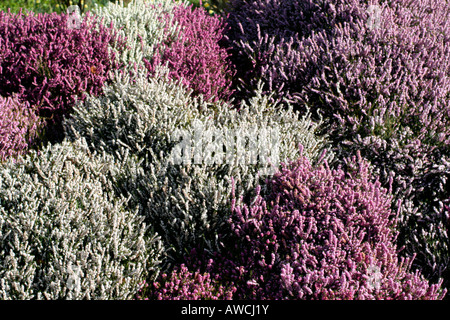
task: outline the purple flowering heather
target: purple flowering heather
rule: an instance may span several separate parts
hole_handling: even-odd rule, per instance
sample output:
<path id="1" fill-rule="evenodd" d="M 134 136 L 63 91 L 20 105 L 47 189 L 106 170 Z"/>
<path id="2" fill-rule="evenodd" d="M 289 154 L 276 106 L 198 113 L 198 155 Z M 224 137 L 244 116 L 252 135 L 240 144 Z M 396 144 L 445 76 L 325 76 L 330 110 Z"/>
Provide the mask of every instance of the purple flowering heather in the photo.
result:
<path id="1" fill-rule="evenodd" d="M 303 42 L 314 34 L 325 32 L 328 35 L 337 23 L 348 20 L 355 11 L 354 6 L 358 1 L 269 0 L 233 0 L 231 4 L 231 10 L 226 21 L 228 27 L 223 42 L 224 46 L 230 47 L 230 59 L 236 66 L 236 76 L 234 80 L 234 87 L 241 89 L 236 92 L 239 98 L 247 98 L 251 96 L 259 81 L 262 80 L 265 86 L 266 92 L 275 91 L 274 100 L 285 98 L 295 101 L 292 96 L 299 91 L 315 72 L 314 68 L 308 65 L 317 53 L 317 47 L 311 47 Z"/>
<path id="2" fill-rule="evenodd" d="M 202 94 L 206 100 L 228 99 L 232 93 L 231 86 L 231 80 L 233 73 L 231 64 L 227 60 L 228 55 L 225 49 L 221 48 L 219 44 L 223 36 L 224 28 L 223 20 L 215 16 L 209 16 L 203 8 L 195 8 L 191 6 L 179 5 L 174 8 L 173 12 L 167 14 L 164 18 L 168 20 L 167 30 L 177 24 L 180 32 L 175 39 L 167 38 L 159 47 L 159 53 L 154 56 L 151 61 L 145 61 L 147 67 L 152 73 L 156 65 L 168 63 L 169 75 L 172 79 L 181 80 L 184 85 L 193 90 L 194 95 Z"/>
<path id="3" fill-rule="evenodd" d="M 37 137 L 37 133 L 40 123 L 34 111 L 27 102 L 23 103 L 22 104 L 16 96 L 9 97 L 7 98 L 0 96 L 0 162 L 11 156 L 15 156 L 24 153 Z"/>
<path id="4" fill-rule="evenodd" d="M 297 161 L 284 165 L 263 188 L 257 186 L 255 198 L 236 206 L 236 198 L 232 202 L 232 214 L 230 222 L 234 236 L 226 240 L 224 254 L 215 258 L 217 271 L 222 279 L 230 279 L 237 287 L 234 298 L 243 299 L 442 299 L 447 291 L 440 288 L 442 281 L 431 286 L 418 271 L 411 271 L 411 258 L 398 258 L 395 242 L 395 215 L 391 208 L 392 197 L 372 176 L 367 162 L 354 158 L 349 163 L 349 171 L 330 169 L 326 162 L 318 167 L 313 167 L 306 158 L 302 157 Z"/>
<path id="5" fill-rule="evenodd" d="M 367 1 L 345 0 L 333 1 L 287 0 L 236 1 L 227 22 L 230 26 L 226 44 L 232 46 L 231 58 L 238 71 L 235 86 L 242 81 L 242 99 L 251 94 L 259 79 L 263 81 L 266 91 L 277 91 L 276 99 L 288 99 L 301 111 L 307 105 L 313 112 L 320 111 L 325 121 L 322 130 L 330 135 L 338 160 L 359 152 L 371 162 L 385 187 L 392 178 L 395 208 L 399 208 L 399 245 L 405 245 L 407 254 L 418 253 L 413 265 L 421 268 L 428 278 L 436 280 L 444 275 L 446 287 L 450 285 L 450 241 L 446 226 L 447 221 L 439 203 L 449 204 L 450 104 L 450 4 L 446 0 L 430 1 Z M 377 5 L 378 16 L 370 5 Z"/>
<path id="6" fill-rule="evenodd" d="M 170 275 L 163 273 L 165 274 L 160 275 L 158 280 L 152 284 L 153 288 L 148 288 L 148 284 L 147 282 L 139 294 L 137 298 L 142 299 L 171 300 L 231 300 L 236 289 L 235 287 L 228 288 L 220 284 L 217 280 L 213 279 L 209 273 L 205 272 L 202 273 L 198 271 L 194 272 L 189 271 L 186 265 L 181 264 L 179 268 L 175 268 Z M 149 298 L 144 294 L 148 291 L 149 293 Z"/>
<path id="7" fill-rule="evenodd" d="M 0 12 L 0 95 L 7 96 L 18 94 L 21 99 L 37 106 L 39 116 L 49 120 L 49 124 L 55 124 L 59 123 L 63 115 L 69 112 L 76 99 L 82 100 L 86 94 L 98 95 L 101 91 L 103 84 L 108 78 L 108 73 L 114 66 L 112 53 L 109 52 L 108 45 L 116 40 L 113 34 L 113 29 L 100 24 L 95 17 L 86 15 L 81 23 L 80 28 L 68 28 L 67 14 L 35 14 L 31 12 L 25 14 L 21 12 L 17 14 Z"/>

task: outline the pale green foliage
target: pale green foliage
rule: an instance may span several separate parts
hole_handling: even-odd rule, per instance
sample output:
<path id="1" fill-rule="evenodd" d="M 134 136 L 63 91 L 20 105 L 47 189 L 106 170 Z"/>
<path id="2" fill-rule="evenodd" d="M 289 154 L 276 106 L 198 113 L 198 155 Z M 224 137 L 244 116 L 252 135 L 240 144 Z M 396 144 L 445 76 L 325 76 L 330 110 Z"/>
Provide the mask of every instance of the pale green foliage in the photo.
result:
<path id="1" fill-rule="evenodd" d="M 239 132 L 239 136 L 254 136 L 254 128 L 274 128 L 279 132 L 278 147 L 281 161 L 298 158 L 300 154 L 299 144 L 304 145 L 303 154 L 313 161 L 319 158 L 325 146 L 325 139 L 316 137 L 314 133 L 317 127 L 307 115 L 302 118 L 291 109 L 285 110 L 269 103 L 269 98 L 258 93 L 240 113 L 224 102 L 213 103 L 206 102 L 199 98 L 192 98 L 187 91 L 177 83 L 168 80 L 163 71 L 154 78 L 148 79 L 142 76 L 131 80 L 117 74 L 112 85 L 105 87 L 103 97 L 87 97 L 84 103 L 75 106 L 72 116 L 64 124 L 67 136 L 73 139 L 84 137 L 92 148 L 113 154 L 118 162 L 126 163 L 120 179 L 116 179 L 116 186 L 124 196 L 131 196 L 131 204 L 140 206 L 140 210 L 155 227 L 163 239 L 166 247 L 175 249 L 169 255 L 175 260 L 197 247 L 215 250 L 219 247 L 216 241 L 217 231 L 224 228 L 230 209 L 232 177 L 239 186 L 235 194 L 245 196 L 258 182 L 263 183 L 266 176 L 257 174 L 263 167 L 261 163 L 250 164 L 237 161 L 227 161 L 211 163 L 187 164 L 179 164 L 173 161 L 173 152 L 180 141 L 176 139 L 179 130 L 195 135 L 195 122 L 207 130 L 218 132 Z M 203 147 L 214 143 L 205 141 Z"/>
<path id="2" fill-rule="evenodd" d="M 157 274 L 163 249 L 159 238 L 143 221 L 142 217 L 127 208 L 126 199 L 118 197 L 113 193 L 112 177 L 117 176 L 122 169 L 111 156 L 91 153 L 85 142 L 77 141 L 71 143 L 65 140 L 62 144 L 48 146 L 38 154 L 34 150 L 14 164 L 11 160 L 0 165 L 0 252 L 0 299 L 131 299 L 139 289 L 144 278 Z"/>

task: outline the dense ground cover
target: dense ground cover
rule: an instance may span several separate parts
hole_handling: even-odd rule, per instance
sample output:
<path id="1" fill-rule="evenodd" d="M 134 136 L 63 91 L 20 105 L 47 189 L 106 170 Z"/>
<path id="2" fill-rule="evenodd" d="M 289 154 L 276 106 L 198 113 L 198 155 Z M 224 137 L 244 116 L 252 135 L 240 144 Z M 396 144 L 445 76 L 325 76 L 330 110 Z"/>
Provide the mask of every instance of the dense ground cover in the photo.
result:
<path id="1" fill-rule="evenodd" d="M 236 197 L 232 201 L 232 213 L 228 221 L 232 236 L 223 239 L 225 251 L 201 265 L 203 255 L 189 257 L 193 268 L 200 268 L 193 274 L 183 265 L 168 277 L 162 274 L 160 283 L 153 284 L 158 299 L 189 298 L 202 298 L 208 293 L 217 298 L 256 299 L 440 299 L 439 288 L 441 283 L 430 286 L 420 273 L 410 271 L 410 259 L 399 259 L 394 241 L 396 235 L 394 215 L 390 208 L 392 199 L 377 181 L 373 182 L 368 164 L 358 158 L 349 159 L 353 171 L 331 170 L 326 163 L 320 166 L 314 166 L 302 155 L 297 161 L 284 165 L 263 188 L 257 186 L 255 197 L 246 203 L 236 207 Z M 201 271 L 206 272 L 202 278 L 197 279 Z M 185 291 L 190 285 L 189 296 Z"/>
<path id="2" fill-rule="evenodd" d="M 39 119 L 46 122 L 46 126 L 42 133 L 50 141 L 61 138 L 61 122 L 65 114 L 69 113 L 76 101 L 84 99 L 86 94 L 100 94 L 103 85 L 108 79 L 110 71 L 120 67 L 115 62 L 113 53 L 108 48 L 110 42 L 118 46 L 121 42 L 115 35 L 115 31 L 99 22 L 95 16 L 87 15 L 78 27 L 69 27 L 68 14 L 46 14 L 22 13 L 15 14 L 2 12 L 0 14 L 0 96 L 7 97 L 14 95 L 23 105 L 33 109 Z"/>
<path id="3" fill-rule="evenodd" d="M 448 208 L 450 203 L 449 168 L 450 141 L 449 76 L 449 26 L 450 4 L 446 1 L 381 1 L 374 3 L 367 1 L 339 1 L 265 0 L 261 1 L 234 1 L 228 20 L 229 29 L 225 43 L 231 47 L 231 59 L 236 66 L 235 86 L 244 87 L 243 97 L 249 95 L 259 81 L 264 83 L 265 92 L 275 91 L 274 100 L 288 99 L 298 110 L 308 109 L 320 112 L 324 123 L 322 130 L 328 133 L 338 160 L 353 155 L 358 151 L 375 166 L 375 171 L 384 187 L 393 182 L 394 206 L 399 212 L 399 245 L 405 245 L 404 255 L 418 254 L 413 264 L 435 280 L 443 276 L 448 286 L 450 279 L 449 267 L 450 257 L 449 223 Z"/>
<path id="4" fill-rule="evenodd" d="M 370 7 L 368 1 L 302 1 L 298 0 L 228 1 L 206 1 L 195 7 L 184 1 L 136 0 L 125 3 L 106 3 L 82 14 L 76 28 L 71 17 L 64 13 L 0 13 L 0 296 L 7 299 L 443 299 L 448 285 L 449 169 L 448 49 L 447 2 L 382 1 Z"/>

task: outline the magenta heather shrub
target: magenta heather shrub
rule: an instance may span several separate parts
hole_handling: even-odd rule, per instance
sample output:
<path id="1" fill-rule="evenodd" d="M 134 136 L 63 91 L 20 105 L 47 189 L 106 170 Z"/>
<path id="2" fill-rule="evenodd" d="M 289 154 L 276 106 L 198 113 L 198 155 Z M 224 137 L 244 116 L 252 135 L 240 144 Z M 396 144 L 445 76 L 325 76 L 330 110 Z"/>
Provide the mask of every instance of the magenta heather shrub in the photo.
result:
<path id="1" fill-rule="evenodd" d="M 9 97 L 7 98 L 0 96 L 0 161 L 4 161 L 7 157 L 23 154 L 29 147 L 37 137 L 37 133 L 40 123 L 40 122 L 34 111 L 27 102 L 22 103 L 16 96 Z"/>
<path id="2" fill-rule="evenodd" d="M 158 280 L 149 286 L 146 282 L 144 287 L 137 296 L 138 299 L 175 300 L 231 300 L 236 289 L 234 286 L 226 287 L 222 285 L 207 272 L 201 272 L 197 271 L 193 273 L 189 271 L 186 265 L 182 264 L 168 275 L 164 273 L 165 274 L 160 275 Z"/>
<path id="3" fill-rule="evenodd" d="M 96 95 L 101 93 L 103 84 L 108 78 L 108 72 L 115 67 L 113 54 L 109 52 L 108 45 L 116 40 L 113 34 L 113 29 L 102 25 L 94 16 L 85 15 L 79 29 L 68 28 L 67 14 L 35 14 L 31 12 L 25 14 L 21 12 L 17 14 L 0 12 L 0 84 L 0 95 L 5 96 L 16 94 L 24 101 L 28 101 L 31 106 L 37 106 L 39 117 L 51 120 L 48 124 L 55 124 L 59 123 L 63 115 L 69 112 L 76 99 L 82 100 L 86 94 Z"/>
<path id="4" fill-rule="evenodd" d="M 216 16 L 209 16 L 203 8 L 193 8 L 192 6 L 178 5 L 163 18 L 168 20 L 167 31 L 177 24 L 179 33 L 175 39 L 167 38 L 159 47 L 158 53 L 149 61 L 144 61 L 151 74 L 154 70 L 156 65 L 168 63 L 170 77 L 177 80 L 182 79 L 182 83 L 193 91 L 194 95 L 202 94 L 206 100 L 228 99 L 232 93 L 231 86 L 231 81 L 233 73 L 231 64 L 227 60 L 228 55 L 225 49 L 221 48 L 219 44 L 223 36 L 224 28 L 223 21 Z"/>
<path id="5" fill-rule="evenodd" d="M 233 0 L 231 4 L 231 11 L 227 17 L 227 31 L 222 42 L 224 46 L 229 47 L 231 61 L 236 67 L 236 75 L 234 79 L 234 87 L 239 89 L 237 98 L 247 98 L 251 96 L 259 81 L 263 81 L 267 92 L 275 91 L 274 100 L 285 98 L 294 101 L 293 96 L 302 89 L 304 84 L 308 82 L 316 70 L 310 64 L 315 57 L 310 55 L 317 55 L 317 47 L 311 48 L 307 40 L 311 35 L 323 33 L 330 34 L 337 23 L 346 21 L 352 17 L 357 9 L 354 5 L 360 1 L 294 0 Z"/>
<path id="6" fill-rule="evenodd" d="M 231 58 L 238 73 L 235 83 L 243 82 L 243 98 L 250 94 L 260 78 L 263 82 L 266 90 L 276 90 L 276 99 L 288 99 L 300 110 L 304 110 L 306 105 L 314 112 L 319 110 L 324 119 L 323 132 L 329 133 L 338 160 L 359 152 L 373 164 L 383 186 L 392 179 L 395 210 L 400 209 L 398 225 L 400 232 L 397 244 L 407 246 L 403 252 L 409 254 L 418 253 L 413 265 L 419 267 L 426 277 L 435 280 L 444 276 L 446 287 L 450 285 L 450 241 L 446 226 L 447 221 L 439 203 L 449 204 L 450 184 L 449 156 L 450 150 L 450 3 L 444 0 L 432 1 L 397 0 L 393 1 L 321 0 L 279 0 L 245 1 L 237 0 L 227 22 L 230 27 L 226 37 L 226 45 L 231 46 Z M 378 4 L 379 18 L 369 12 L 369 4 Z"/>
<path id="7" fill-rule="evenodd" d="M 348 163 L 350 170 L 330 169 L 326 162 L 318 167 L 313 167 L 307 159 L 303 157 L 295 162 L 283 165 L 281 170 L 272 177 L 263 188 L 257 187 L 255 198 L 238 205 L 233 198 L 230 225 L 234 235 L 225 242 L 225 249 L 219 259 L 216 255 L 216 271 L 222 279 L 230 279 L 237 287 L 234 298 L 243 299 L 442 299 L 447 291 L 440 288 L 442 281 L 431 286 L 418 271 L 411 272 L 411 259 L 398 257 L 395 242 L 395 214 L 391 209 L 392 196 L 372 176 L 367 162 L 354 158 Z"/>

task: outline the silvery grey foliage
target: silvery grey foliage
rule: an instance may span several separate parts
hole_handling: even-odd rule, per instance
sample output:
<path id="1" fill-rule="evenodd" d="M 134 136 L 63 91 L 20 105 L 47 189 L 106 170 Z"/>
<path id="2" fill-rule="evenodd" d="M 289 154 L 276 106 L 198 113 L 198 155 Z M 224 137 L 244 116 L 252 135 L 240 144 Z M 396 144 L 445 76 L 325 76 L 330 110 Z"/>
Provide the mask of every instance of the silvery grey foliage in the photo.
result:
<path id="1" fill-rule="evenodd" d="M 113 193 L 112 178 L 121 172 L 121 166 L 111 156 L 92 153 L 83 141 L 69 142 L 65 140 L 61 144 L 50 145 L 38 154 L 34 151 L 15 162 L 10 161 L 0 164 L 0 299 L 128 299 L 133 297 L 145 278 L 157 273 L 163 248 L 160 239 L 135 211 L 127 210 L 125 198 L 118 197 Z"/>
<path id="2" fill-rule="evenodd" d="M 317 126 L 307 115 L 302 118 L 291 109 L 285 110 L 269 103 L 269 97 L 260 95 L 260 90 L 242 111 L 238 112 L 229 105 L 220 101 L 215 103 L 203 101 L 201 97 L 194 98 L 179 84 L 168 80 L 167 74 L 162 71 L 157 77 L 148 79 L 142 76 L 131 80 L 117 73 L 112 85 L 105 87 L 103 97 L 88 96 L 85 102 L 74 107 L 73 113 L 64 124 L 67 136 L 73 139 L 84 137 L 92 148 L 108 152 L 114 156 L 116 161 L 129 163 L 120 178 L 115 180 L 118 192 L 126 196 L 131 196 L 130 206 L 138 206 L 149 222 L 156 226 L 164 241 L 166 247 L 175 249 L 169 254 L 169 261 L 179 259 L 193 248 L 217 250 L 217 231 L 222 228 L 230 211 L 231 191 L 231 177 L 239 187 L 236 191 L 237 195 L 246 195 L 258 182 L 263 183 L 265 176 L 257 173 L 264 169 L 260 161 L 253 163 L 240 161 L 238 157 L 231 157 L 226 161 L 208 163 L 205 156 L 200 163 L 176 163 L 173 153 L 183 141 L 177 138 L 180 131 L 195 136 L 198 124 L 215 132 L 236 132 L 240 135 L 250 137 L 255 135 L 255 128 L 271 128 L 278 133 L 279 140 L 272 146 L 278 148 L 280 161 L 297 158 L 300 153 L 299 144 L 303 145 L 303 154 L 313 161 L 320 159 L 326 143 L 325 138 L 316 137 L 314 133 Z M 217 141 L 203 139 L 201 150 L 205 150 Z"/>

